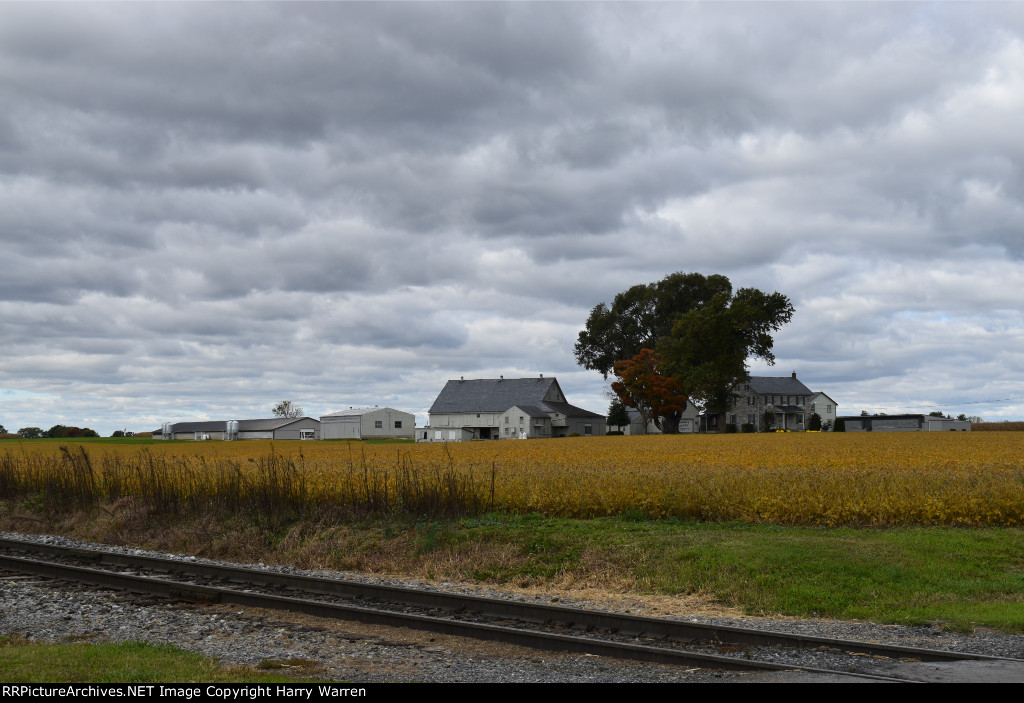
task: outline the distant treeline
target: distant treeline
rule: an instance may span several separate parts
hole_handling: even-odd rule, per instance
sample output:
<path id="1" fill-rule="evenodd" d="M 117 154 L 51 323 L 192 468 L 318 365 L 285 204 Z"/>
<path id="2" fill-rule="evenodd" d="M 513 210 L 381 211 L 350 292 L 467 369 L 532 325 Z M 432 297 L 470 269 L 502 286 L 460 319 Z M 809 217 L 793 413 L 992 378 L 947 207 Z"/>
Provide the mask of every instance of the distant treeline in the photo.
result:
<path id="1" fill-rule="evenodd" d="M 47 430 L 43 430 L 38 427 L 32 427 L 20 428 L 16 434 L 8 433 L 0 424 L 0 438 L 21 438 L 26 439 L 49 438 L 68 438 L 91 437 L 99 437 L 98 433 L 89 428 L 81 428 L 72 426 L 56 425 Z"/>

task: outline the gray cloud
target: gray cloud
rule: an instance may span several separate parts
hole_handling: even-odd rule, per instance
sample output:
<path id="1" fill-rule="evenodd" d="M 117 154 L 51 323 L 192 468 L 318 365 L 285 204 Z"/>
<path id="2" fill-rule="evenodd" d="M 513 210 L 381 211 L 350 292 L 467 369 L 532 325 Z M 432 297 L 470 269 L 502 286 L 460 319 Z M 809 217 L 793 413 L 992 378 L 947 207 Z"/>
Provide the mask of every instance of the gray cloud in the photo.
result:
<path id="1" fill-rule="evenodd" d="M 603 411 L 600 376 L 575 367 L 571 348 L 590 308 L 628 287 L 678 270 L 728 274 L 735 284 L 785 292 L 798 313 L 777 338 L 778 367 L 754 372 L 799 373 L 847 409 L 918 408 L 944 400 L 968 403 L 1024 394 L 1020 384 L 1024 184 L 1019 119 L 1024 103 L 1024 10 L 1013 4 L 894 3 L 890 4 L 276 4 L 0 5 L 0 318 L 0 421 L 6 426 L 91 423 L 101 430 L 186 417 L 264 414 L 275 401 L 290 396 L 311 412 L 382 401 L 422 412 L 449 376 L 556 373 L 571 400 Z M 970 405 L 981 415 L 1024 417 L 1024 403 Z"/>

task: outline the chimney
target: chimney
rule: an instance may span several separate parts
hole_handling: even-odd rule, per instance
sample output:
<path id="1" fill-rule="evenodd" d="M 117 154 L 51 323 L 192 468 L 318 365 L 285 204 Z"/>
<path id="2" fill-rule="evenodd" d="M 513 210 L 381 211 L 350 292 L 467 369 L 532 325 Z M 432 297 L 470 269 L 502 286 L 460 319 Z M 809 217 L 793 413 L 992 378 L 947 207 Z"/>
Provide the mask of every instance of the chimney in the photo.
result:
<path id="1" fill-rule="evenodd" d="M 792 379 L 796 379 L 797 377 L 797 375 L 795 371 L 793 372 L 792 373 Z"/>
<path id="2" fill-rule="evenodd" d="M 503 381 L 503 375 L 500 375 L 499 378 L 500 381 Z"/>

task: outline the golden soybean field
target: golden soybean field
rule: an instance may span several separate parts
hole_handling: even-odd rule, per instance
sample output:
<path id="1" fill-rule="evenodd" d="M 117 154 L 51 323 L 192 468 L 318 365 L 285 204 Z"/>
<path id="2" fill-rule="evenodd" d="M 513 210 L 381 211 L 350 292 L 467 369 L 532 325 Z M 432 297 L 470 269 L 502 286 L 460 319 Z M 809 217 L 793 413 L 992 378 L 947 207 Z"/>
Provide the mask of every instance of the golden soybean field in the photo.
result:
<path id="1" fill-rule="evenodd" d="M 355 442 L 160 442 L 147 445 L 83 444 L 59 450 L 55 443 L 24 441 L 0 445 L 0 497 L 39 495 L 48 503 L 83 505 L 126 498 L 144 500 L 168 511 L 215 506 L 237 510 L 299 510 L 338 506 L 373 512 L 402 511 L 418 515 L 469 515 L 495 510 L 581 518 L 621 515 L 641 517 L 835 526 L 954 525 L 1024 525 L 1024 432 L 949 433 L 804 433 L 572 438 L 437 444 L 367 444 Z"/>

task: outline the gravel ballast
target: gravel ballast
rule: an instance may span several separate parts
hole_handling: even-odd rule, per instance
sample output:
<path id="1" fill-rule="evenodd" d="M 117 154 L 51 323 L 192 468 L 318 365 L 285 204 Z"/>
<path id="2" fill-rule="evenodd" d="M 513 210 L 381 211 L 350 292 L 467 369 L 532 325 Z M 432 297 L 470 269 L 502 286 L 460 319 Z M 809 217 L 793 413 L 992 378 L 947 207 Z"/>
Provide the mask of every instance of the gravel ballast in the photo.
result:
<path id="1" fill-rule="evenodd" d="M 274 612 L 223 606 L 195 606 L 89 587 L 64 585 L 33 577 L 0 574 L 0 634 L 46 643 L 144 641 L 156 644 L 170 644 L 232 664 L 252 666 L 301 662 L 315 669 L 316 678 L 370 683 L 409 681 L 434 682 L 647 682 L 785 680 L 813 680 L 813 676 L 792 674 L 743 674 L 624 662 L 600 657 L 538 652 L 517 647 L 398 628 L 381 627 Z M 752 627 L 826 637 L 836 637 L 1024 659 L 1024 637 L 986 631 L 965 635 L 928 627 L 907 627 L 867 623 L 789 619 L 692 617 L 677 615 L 681 619 Z M 403 585 L 434 590 L 460 591 L 493 597 L 556 601 L 563 605 L 625 611 L 611 599 L 597 603 L 561 595 L 513 594 L 466 584 L 435 584 L 338 572 L 311 571 L 277 567 L 261 567 L 274 570 Z M 194 556 L 161 554 L 81 542 L 59 537 L 0 533 L 3 537 L 63 545 L 199 561 Z M 826 666 L 819 651 L 796 652 L 805 666 Z M 636 600 L 629 600 L 628 609 L 637 613 Z"/>

